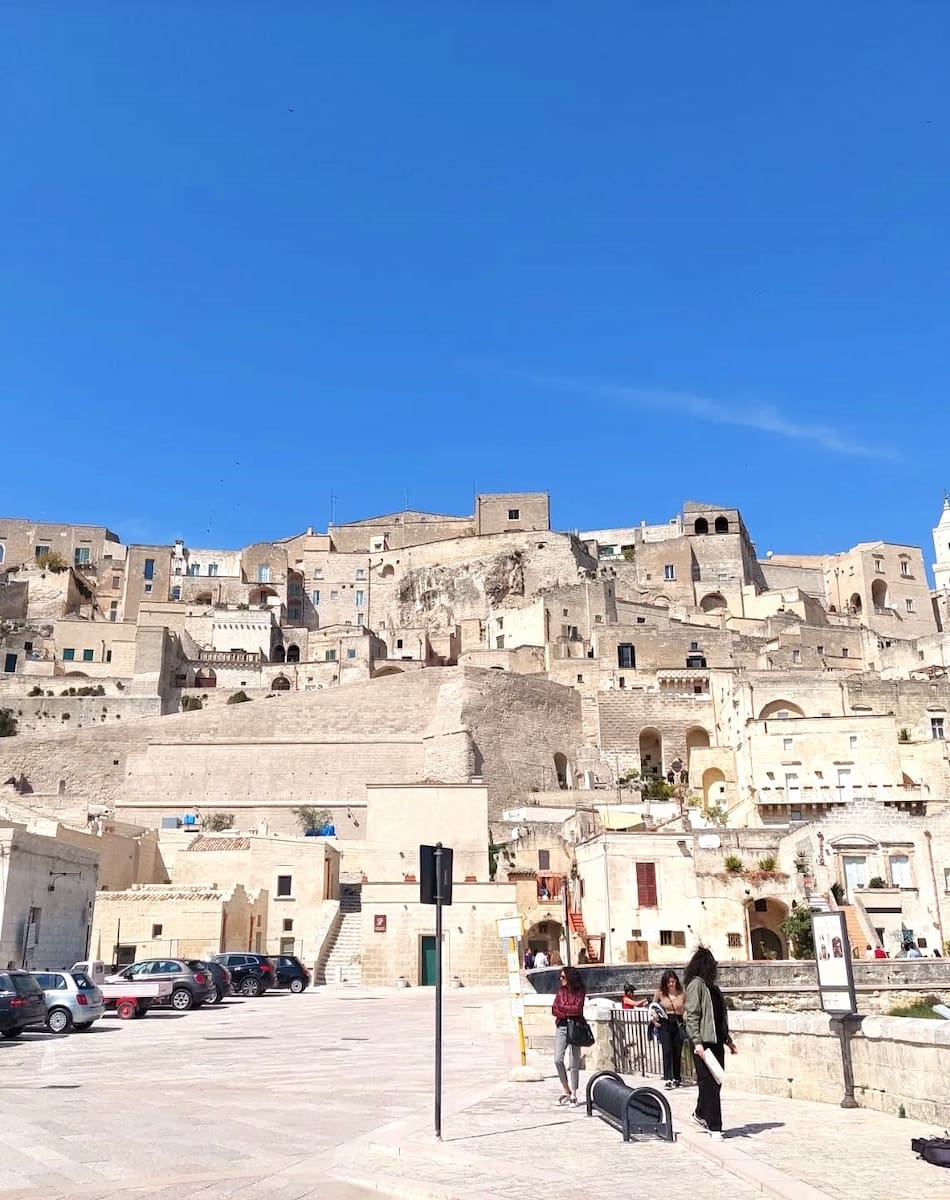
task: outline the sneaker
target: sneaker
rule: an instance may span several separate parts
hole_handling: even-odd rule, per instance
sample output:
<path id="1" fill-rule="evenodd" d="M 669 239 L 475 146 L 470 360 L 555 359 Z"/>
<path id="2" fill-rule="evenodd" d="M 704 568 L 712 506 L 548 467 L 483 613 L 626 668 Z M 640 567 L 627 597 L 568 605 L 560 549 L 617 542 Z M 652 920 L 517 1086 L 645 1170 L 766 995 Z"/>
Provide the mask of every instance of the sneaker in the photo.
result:
<path id="1" fill-rule="evenodd" d="M 675 1086 L 672 1080 L 666 1080 L 664 1083 L 665 1090 L 671 1090 Z"/>
<path id="2" fill-rule="evenodd" d="M 725 1139 L 722 1131 L 709 1131 L 709 1137 L 714 1141 L 721 1142 Z"/>
<path id="3" fill-rule="evenodd" d="M 672 1080 L 672 1088 L 677 1089 L 681 1087 L 681 1080 Z"/>
<path id="4" fill-rule="evenodd" d="M 695 1111 L 691 1115 L 691 1120 L 700 1128 L 708 1132 L 708 1128 L 706 1123 Z"/>

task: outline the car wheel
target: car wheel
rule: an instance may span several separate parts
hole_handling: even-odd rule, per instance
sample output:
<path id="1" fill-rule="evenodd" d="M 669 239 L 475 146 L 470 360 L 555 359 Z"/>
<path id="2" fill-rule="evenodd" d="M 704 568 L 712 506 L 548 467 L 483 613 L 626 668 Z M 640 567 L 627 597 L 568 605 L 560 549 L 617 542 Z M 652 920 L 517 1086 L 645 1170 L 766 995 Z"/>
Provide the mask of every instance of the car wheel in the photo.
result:
<path id="1" fill-rule="evenodd" d="M 116 1012 L 119 1019 L 126 1020 L 133 1018 L 137 1015 L 137 1006 L 134 1001 L 128 1000 L 121 1000 L 116 1005 Z"/>
<path id="2" fill-rule="evenodd" d="M 247 997 L 256 997 L 260 995 L 263 989 L 259 980 L 253 977 L 244 980 L 241 986 L 241 994 Z"/>
<path id="3" fill-rule="evenodd" d="M 184 1012 L 192 1008 L 194 1004 L 194 999 L 190 991 L 186 988 L 176 988 L 171 995 L 171 1007 L 177 1011 Z"/>
<path id="4" fill-rule="evenodd" d="M 216 985 L 214 991 L 214 996 L 208 1001 L 212 1004 L 217 1005 L 222 1003 L 224 996 L 224 992 L 222 988 Z"/>
<path id="5" fill-rule="evenodd" d="M 303 980 L 299 978 L 294 978 L 290 983 L 289 987 L 291 992 L 297 994 L 302 993 L 305 989 L 305 984 Z"/>
<path id="6" fill-rule="evenodd" d="M 11 1040 L 20 1036 L 23 1031 L 21 1027 L 14 1029 L 2 1031 L 2 1036 L 6 1039 Z"/>
<path id="7" fill-rule="evenodd" d="M 46 1020 L 46 1026 L 50 1032 L 59 1035 L 68 1033 L 72 1027 L 73 1021 L 71 1014 L 65 1008 L 54 1008 L 48 1014 Z"/>

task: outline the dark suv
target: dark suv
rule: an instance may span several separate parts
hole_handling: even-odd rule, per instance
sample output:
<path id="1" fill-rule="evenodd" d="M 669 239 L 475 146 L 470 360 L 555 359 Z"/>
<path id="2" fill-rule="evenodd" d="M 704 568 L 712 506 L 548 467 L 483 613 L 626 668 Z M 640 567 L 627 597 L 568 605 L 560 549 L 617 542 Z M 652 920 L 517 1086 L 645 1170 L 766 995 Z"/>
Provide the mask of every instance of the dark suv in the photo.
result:
<path id="1" fill-rule="evenodd" d="M 274 957 L 278 988 L 287 988 L 294 993 L 301 993 L 310 985 L 311 975 L 297 956 L 280 954 Z"/>
<path id="2" fill-rule="evenodd" d="M 141 960 L 125 968 L 107 981 L 122 979 L 145 982 L 168 981 L 172 983 L 172 991 L 168 1000 L 154 1001 L 155 1005 L 167 1003 L 175 1010 L 182 1012 L 207 1002 L 214 1002 L 216 994 L 214 980 L 206 965 L 199 960 L 167 959 L 156 959 Z"/>
<path id="3" fill-rule="evenodd" d="M 231 983 L 233 991 L 244 996 L 252 997 L 260 995 L 270 987 L 275 986 L 277 981 L 274 963 L 266 956 L 248 952 L 225 952 L 213 956 L 213 961 L 224 965 L 231 972 Z"/>
<path id="4" fill-rule="evenodd" d="M 22 970 L 7 970 L 0 972 L 0 1035 L 7 1039 L 17 1038 L 25 1028 L 44 1024 L 46 1019 L 46 1000 L 44 991 L 33 976 Z"/>

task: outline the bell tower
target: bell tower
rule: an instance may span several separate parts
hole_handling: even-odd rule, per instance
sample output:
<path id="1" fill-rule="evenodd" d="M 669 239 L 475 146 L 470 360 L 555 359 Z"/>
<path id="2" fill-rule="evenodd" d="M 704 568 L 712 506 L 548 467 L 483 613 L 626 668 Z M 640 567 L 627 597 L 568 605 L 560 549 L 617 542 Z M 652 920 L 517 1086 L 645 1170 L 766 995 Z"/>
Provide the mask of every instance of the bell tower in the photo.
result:
<path id="1" fill-rule="evenodd" d="M 941 591 L 950 587 L 950 497 L 945 493 L 944 505 L 939 522 L 933 529 L 933 536 L 935 552 L 935 559 L 933 567 L 936 590 Z"/>

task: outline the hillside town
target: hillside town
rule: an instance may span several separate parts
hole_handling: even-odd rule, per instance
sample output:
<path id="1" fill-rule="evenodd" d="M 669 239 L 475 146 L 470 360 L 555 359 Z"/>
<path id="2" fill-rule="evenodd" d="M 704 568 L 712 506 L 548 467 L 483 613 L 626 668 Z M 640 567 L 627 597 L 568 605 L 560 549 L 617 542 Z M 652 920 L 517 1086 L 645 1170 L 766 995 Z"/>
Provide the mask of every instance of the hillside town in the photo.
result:
<path id="1" fill-rule="evenodd" d="M 455 901 L 445 939 L 446 971 L 461 985 L 505 980 L 495 921 L 520 913 L 530 948 L 582 961 L 618 964 L 677 962 L 700 940 L 723 962 L 787 958 L 796 953 L 793 912 L 843 908 L 854 955 L 943 952 L 950 926 L 950 764 L 945 733 L 950 701 L 950 499 L 934 525 L 933 581 L 920 547 L 870 540 L 830 555 L 759 551 L 738 508 L 687 501 L 668 522 L 583 531 L 552 531 L 546 493 L 478 494 L 471 516 L 402 511 L 236 548 L 128 544 L 106 527 L 0 518 L 0 857 L 0 959 L 15 968 L 96 959 L 119 966 L 156 955 L 202 956 L 240 950 L 297 955 L 321 982 L 420 985 L 432 983 L 433 911 L 419 902 L 418 844 L 438 840 L 455 849 Z"/>

